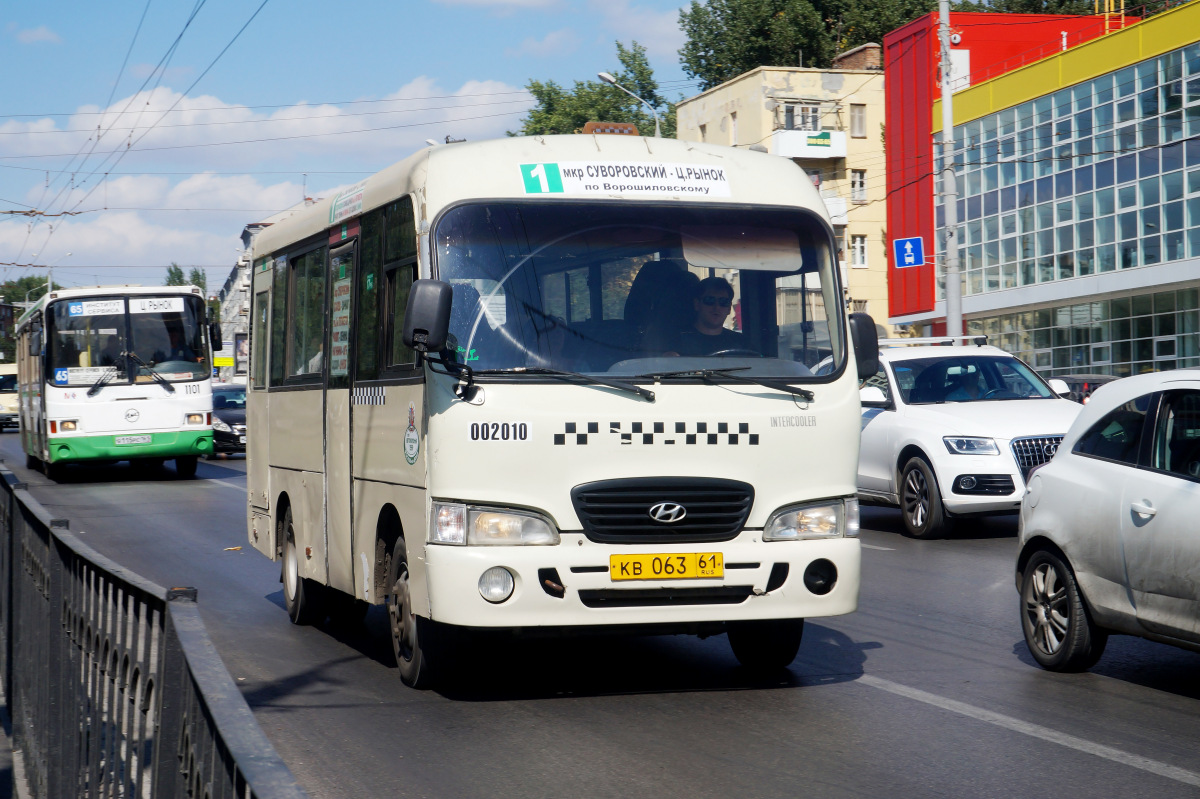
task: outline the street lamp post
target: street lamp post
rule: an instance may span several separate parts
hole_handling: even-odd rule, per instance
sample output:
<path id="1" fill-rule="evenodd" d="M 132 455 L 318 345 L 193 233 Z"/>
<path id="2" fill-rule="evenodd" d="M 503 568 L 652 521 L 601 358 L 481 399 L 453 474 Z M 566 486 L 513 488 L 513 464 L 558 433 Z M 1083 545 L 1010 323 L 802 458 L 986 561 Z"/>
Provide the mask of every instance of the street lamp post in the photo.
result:
<path id="1" fill-rule="evenodd" d="M 655 108 L 643 99 L 619 84 L 612 75 L 606 72 L 601 72 L 597 74 L 601 80 L 614 86 L 640 102 L 648 108 L 653 115 L 655 120 L 655 138 L 661 138 L 659 115 Z"/>
<path id="2" fill-rule="evenodd" d="M 46 287 L 46 293 L 48 294 L 52 291 L 53 283 L 52 278 L 54 266 L 72 255 L 72 252 L 68 252 L 52 263 L 47 265 L 48 277 Z M 35 260 L 40 253 L 34 253 L 32 257 Z M 28 301 L 28 294 L 32 292 L 32 290 L 26 294 L 26 298 Z"/>

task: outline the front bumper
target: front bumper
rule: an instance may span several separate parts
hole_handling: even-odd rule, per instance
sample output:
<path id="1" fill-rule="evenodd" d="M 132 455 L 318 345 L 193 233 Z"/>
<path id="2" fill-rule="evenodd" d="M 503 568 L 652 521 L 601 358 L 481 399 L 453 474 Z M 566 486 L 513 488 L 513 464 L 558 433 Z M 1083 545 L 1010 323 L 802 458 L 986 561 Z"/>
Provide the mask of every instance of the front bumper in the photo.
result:
<path id="1" fill-rule="evenodd" d="M 226 453 L 233 452 L 245 452 L 246 448 L 246 437 L 244 428 L 239 432 L 235 426 L 232 432 L 227 433 L 217 430 L 213 430 L 213 451 Z"/>
<path id="2" fill-rule="evenodd" d="M 97 435 L 63 436 L 50 438 L 47 443 L 47 463 L 77 462 L 96 460 L 128 460 L 144 458 L 168 458 L 205 455 L 213 451 L 212 430 L 207 429 L 196 431 L 178 431 L 122 435 L 149 435 L 150 443 L 118 444 L 116 435 Z"/>
<path id="3" fill-rule="evenodd" d="M 935 465 L 942 503 L 946 510 L 955 515 L 966 515 L 1018 511 L 1025 489 L 1025 481 L 1015 461 L 1007 451 L 1007 442 L 1003 442 L 1005 447 L 1000 456 L 950 455 L 938 459 Z M 985 493 L 977 488 L 973 491 L 965 491 L 957 487 L 959 479 L 965 476 L 976 477 L 979 485 L 998 482 L 1000 478 L 1007 477 L 1011 483 L 1012 489 L 1007 493 Z"/>
<path id="4" fill-rule="evenodd" d="M 0 428 L 10 427 L 15 428 L 19 427 L 19 418 L 17 413 L 0 413 Z"/>
<path id="5" fill-rule="evenodd" d="M 763 543 L 756 529 L 723 543 L 618 545 L 593 543 L 581 533 L 563 533 L 558 546 L 492 547 L 425 545 L 425 569 L 431 619 L 453 625 L 484 628 L 680 626 L 762 619 L 793 619 L 847 614 L 858 608 L 861 550 L 857 537 Z M 673 554 L 721 552 L 725 565 L 723 579 L 613 581 L 609 578 L 609 555 L 652 553 Z M 477 582 L 485 570 L 497 566 L 506 567 L 513 575 L 516 586 L 510 599 L 494 605 L 481 597 Z M 805 586 L 804 570 L 821 558 L 834 565 L 838 578 L 829 592 L 819 596 Z M 544 587 L 543 581 L 551 568 L 565 590 L 560 598 Z M 780 569 L 776 564 L 786 564 L 788 577 L 775 588 Z"/>

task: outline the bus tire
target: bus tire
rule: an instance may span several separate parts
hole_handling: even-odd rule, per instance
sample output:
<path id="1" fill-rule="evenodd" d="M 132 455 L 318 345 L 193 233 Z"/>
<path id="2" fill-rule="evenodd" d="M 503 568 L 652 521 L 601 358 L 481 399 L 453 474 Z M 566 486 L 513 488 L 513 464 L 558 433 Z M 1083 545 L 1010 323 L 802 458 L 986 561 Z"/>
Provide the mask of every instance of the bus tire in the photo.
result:
<path id="1" fill-rule="evenodd" d="M 289 506 L 285 511 L 280 524 L 285 540 L 282 562 L 282 580 L 284 587 L 285 606 L 292 623 L 299 625 L 310 625 L 321 621 L 324 615 L 321 611 L 321 586 L 299 574 L 299 562 L 300 554 L 295 542 L 291 510 Z"/>
<path id="2" fill-rule="evenodd" d="M 56 482 L 60 482 L 63 477 L 63 466 L 59 463 L 52 463 L 48 461 L 41 461 L 42 471 L 47 478 Z"/>
<path id="3" fill-rule="evenodd" d="M 401 680 L 404 684 L 417 689 L 428 689 L 434 685 L 434 676 L 432 652 L 437 629 L 433 622 L 420 618 L 413 613 L 409 582 L 409 574 L 405 542 L 402 537 L 396 540 L 388 559 L 388 579 L 385 599 L 394 654 Z"/>
<path id="4" fill-rule="evenodd" d="M 40 470 L 41 464 L 40 459 L 30 453 L 26 453 L 25 464 L 26 468 L 32 470 Z"/>
<path id="5" fill-rule="evenodd" d="M 192 478 L 196 476 L 198 461 L 198 456 L 181 456 L 175 458 L 176 474 L 182 478 Z"/>
<path id="6" fill-rule="evenodd" d="M 804 619 L 788 619 L 783 620 L 760 620 L 729 623 L 727 634 L 733 653 L 741 664 L 751 670 L 763 672 L 775 672 L 786 668 L 795 660 L 802 638 Z"/>

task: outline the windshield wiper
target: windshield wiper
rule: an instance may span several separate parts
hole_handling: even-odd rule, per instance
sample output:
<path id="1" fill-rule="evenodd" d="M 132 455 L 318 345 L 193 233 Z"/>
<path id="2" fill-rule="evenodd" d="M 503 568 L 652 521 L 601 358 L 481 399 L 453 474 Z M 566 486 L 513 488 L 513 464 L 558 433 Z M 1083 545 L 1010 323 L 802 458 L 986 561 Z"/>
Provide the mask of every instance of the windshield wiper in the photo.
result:
<path id="1" fill-rule="evenodd" d="M 695 377 L 711 381 L 718 376 L 725 377 L 738 382 L 752 384 L 787 392 L 806 401 L 813 401 L 814 395 L 811 391 L 793 386 L 783 382 L 760 379 L 734 373 L 747 370 L 751 368 L 747 366 L 713 369 L 705 369 L 683 370 L 648 374 L 644 376 L 660 382 L 664 378 L 687 377 Z"/>
<path id="2" fill-rule="evenodd" d="M 99 393 L 102 388 L 116 376 L 118 372 L 117 367 L 125 358 L 126 353 L 122 352 L 113 359 L 111 371 L 107 371 L 103 374 L 97 380 L 87 391 L 87 396 L 92 397 Z"/>
<path id="3" fill-rule="evenodd" d="M 586 382 L 610 387 L 636 394 L 651 402 L 656 401 L 654 392 L 636 385 L 620 381 L 611 380 L 591 375 L 545 367 L 517 367 L 509 369 L 498 369 L 476 370 L 475 374 L 538 374 L 556 377 L 576 379 Z"/>
<path id="4" fill-rule="evenodd" d="M 155 371 L 133 351 L 130 351 L 125 354 L 137 364 L 146 369 L 150 375 L 154 380 L 162 385 L 167 389 L 168 393 L 175 393 L 175 387 L 168 381 Z"/>

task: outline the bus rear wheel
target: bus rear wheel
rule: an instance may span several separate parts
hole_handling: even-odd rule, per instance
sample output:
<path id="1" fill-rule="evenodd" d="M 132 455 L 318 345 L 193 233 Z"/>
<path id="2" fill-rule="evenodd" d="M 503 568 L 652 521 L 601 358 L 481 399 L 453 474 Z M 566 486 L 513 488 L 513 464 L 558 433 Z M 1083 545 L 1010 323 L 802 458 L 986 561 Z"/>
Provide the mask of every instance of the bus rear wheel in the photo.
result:
<path id="1" fill-rule="evenodd" d="M 434 623 L 416 616 L 413 611 L 405 542 L 403 538 L 398 538 L 389 557 L 386 603 L 394 654 L 402 682 L 414 688 L 425 689 L 432 687 L 434 675 L 430 654 L 433 648 L 433 638 L 437 633 Z"/>
<path id="2" fill-rule="evenodd" d="M 192 478 L 196 475 L 198 462 L 198 456 L 181 456 L 175 458 L 175 465 L 177 475 L 182 478 Z"/>
<path id="3" fill-rule="evenodd" d="M 280 523 L 281 533 L 285 538 L 282 562 L 282 580 L 284 587 L 285 606 L 292 623 L 299 625 L 307 625 L 319 622 L 323 619 L 324 614 L 321 609 L 321 586 L 299 574 L 299 560 L 300 556 L 295 540 L 291 510 L 289 506 L 285 511 Z"/>

